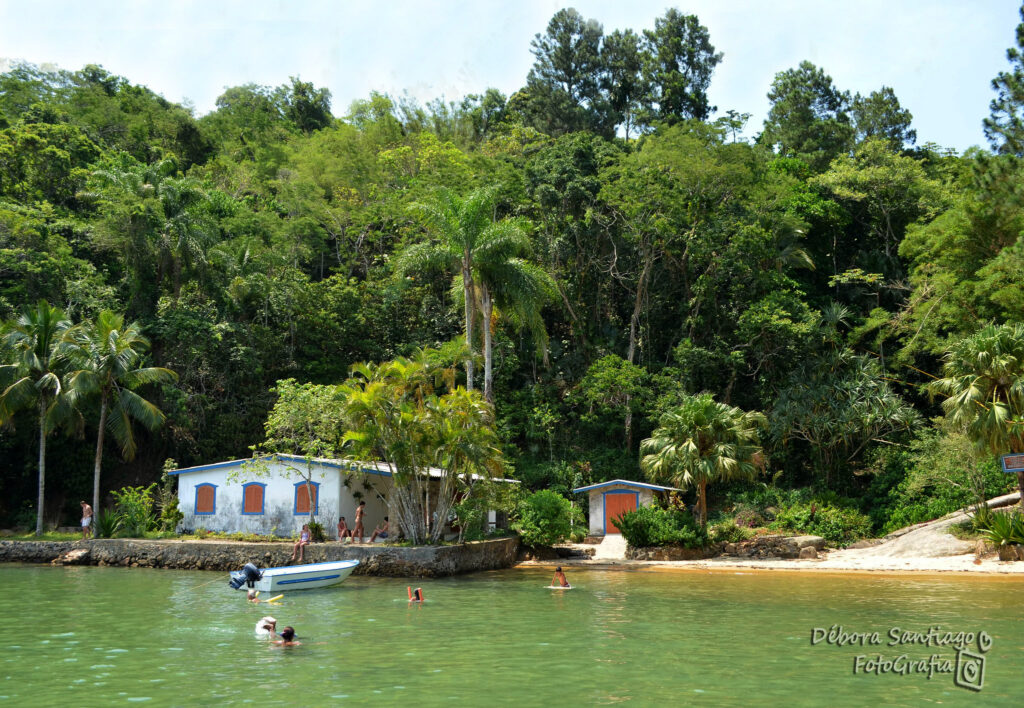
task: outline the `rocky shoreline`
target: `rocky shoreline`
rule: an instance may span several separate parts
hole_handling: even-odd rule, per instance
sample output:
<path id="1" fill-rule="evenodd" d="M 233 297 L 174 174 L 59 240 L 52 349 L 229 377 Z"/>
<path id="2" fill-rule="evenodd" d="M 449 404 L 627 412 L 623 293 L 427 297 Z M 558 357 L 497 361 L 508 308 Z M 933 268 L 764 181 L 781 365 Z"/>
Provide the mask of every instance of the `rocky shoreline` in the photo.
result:
<path id="1" fill-rule="evenodd" d="M 293 543 L 250 543 L 212 540 L 196 541 L 125 539 L 92 539 L 65 542 L 0 540 L 0 562 L 47 563 L 58 565 L 85 565 L 230 571 L 239 569 L 249 561 L 263 568 L 288 565 Z M 305 563 L 342 560 L 360 560 L 354 574 L 387 577 L 441 577 L 479 571 L 512 567 L 517 560 L 518 538 L 513 537 L 451 546 L 428 546 L 410 547 L 375 545 L 348 546 L 330 542 L 310 545 L 305 550 Z"/>

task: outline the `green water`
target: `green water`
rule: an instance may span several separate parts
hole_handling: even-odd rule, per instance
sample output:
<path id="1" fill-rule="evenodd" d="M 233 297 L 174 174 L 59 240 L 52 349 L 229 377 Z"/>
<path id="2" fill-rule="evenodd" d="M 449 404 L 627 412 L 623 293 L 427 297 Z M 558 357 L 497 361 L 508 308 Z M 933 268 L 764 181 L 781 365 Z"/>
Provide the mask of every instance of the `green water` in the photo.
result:
<path id="1" fill-rule="evenodd" d="M 229 590 L 226 573 L 0 565 L 4 602 L 0 703 L 47 706 L 166 705 L 237 705 L 567 706 L 586 705 L 820 706 L 1021 705 L 1024 695 L 1024 581 L 1000 579 L 650 572 L 570 571 L 571 591 L 548 591 L 551 570 L 520 569 L 421 582 L 427 603 L 409 606 L 404 580 L 353 577 L 333 589 L 287 593 L 284 606 L 247 605 L 242 592 Z M 988 632 L 992 639 L 980 693 L 956 687 L 952 675 L 853 675 L 857 654 L 920 659 L 935 653 L 954 660 L 953 647 L 858 647 L 811 644 L 812 628 L 841 624 L 849 632 L 879 632 L 885 642 L 890 627 L 923 632 L 935 624 L 954 631 Z M 256 619 L 268 613 L 296 629 L 304 645 L 280 649 L 254 637 Z"/>

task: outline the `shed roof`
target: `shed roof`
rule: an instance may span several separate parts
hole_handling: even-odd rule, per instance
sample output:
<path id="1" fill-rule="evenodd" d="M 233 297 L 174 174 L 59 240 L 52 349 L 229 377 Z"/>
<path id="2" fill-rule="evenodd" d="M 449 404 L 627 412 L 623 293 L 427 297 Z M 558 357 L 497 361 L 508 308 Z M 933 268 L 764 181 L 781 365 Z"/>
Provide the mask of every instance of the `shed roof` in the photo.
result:
<path id="1" fill-rule="evenodd" d="M 322 467 L 331 467 L 336 469 L 376 475 L 392 478 L 393 474 L 386 462 L 354 462 L 329 458 L 308 458 L 310 462 Z M 221 468 L 239 466 L 253 461 L 253 457 L 233 460 L 196 466 L 174 470 L 168 473 L 172 475 L 186 474 Z M 308 460 L 304 456 L 281 453 L 273 455 L 264 455 L 264 460 L 276 457 L 284 460 L 304 463 Z M 439 478 L 445 475 L 445 469 L 430 467 L 427 472 L 431 478 Z M 495 481 L 514 483 L 519 483 L 519 480 L 500 478 L 491 478 Z M 478 475 L 472 475 L 475 480 L 484 479 Z"/>
<path id="2" fill-rule="evenodd" d="M 571 491 L 576 492 L 586 492 L 606 487 L 615 486 L 623 486 L 661 491 L 684 491 L 676 488 L 657 485 L 629 480 L 617 479 L 583 487 L 576 488 Z"/>

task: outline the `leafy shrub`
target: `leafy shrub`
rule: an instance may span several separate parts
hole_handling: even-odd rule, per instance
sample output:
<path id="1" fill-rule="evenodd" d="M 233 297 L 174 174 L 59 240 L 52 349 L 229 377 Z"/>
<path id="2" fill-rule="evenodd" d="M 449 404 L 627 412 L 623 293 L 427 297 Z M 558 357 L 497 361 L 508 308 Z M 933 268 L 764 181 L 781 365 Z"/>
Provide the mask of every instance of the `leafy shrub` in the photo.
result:
<path id="1" fill-rule="evenodd" d="M 870 535 L 872 526 L 870 518 L 855 509 L 838 507 L 828 503 L 809 502 L 792 505 L 779 511 L 770 528 L 778 530 L 790 530 L 802 533 L 818 535 L 836 543 L 846 543 Z"/>
<path id="2" fill-rule="evenodd" d="M 113 512 L 99 511 L 94 520 L 94 533 L 97 538 L 111 538 L 121 529 L 121 523 L 118 515 Z"/>
<path id="3" fill-rule="evenodd" d="M 1012 490 L 1015 485 L 1014 477 L 1003 474 L 996 458 L 988 454 L 979 454 L 972 442 L 964 433 L 954 431 L 928 430 L 922 432 L 909 449 L 887 447 L 877 450 L 866 469 L 875 475 L 863 499 L 863 509 L 869 510 L 876 527 L 886 532 L 934 519 Z"/>
<path id="4" fill-rule="evenodd" d="M 695 548 L 707 545 L 707 535 L 697 524 L 692 515 L 684 509 L 666 509 L 650 504 L 622 514 L 615 522 L 629 545 L 635 547 L 646 547 L 676 544 L 689 548 Z"/>
<path id="5" fill-rule="evenodd" d="M 737 525 L 739 524 L 727 521 L 718 524 L 712 527 L 709 533 L 710 541 L 717 543 L 735 543 L 746 540 L 752 537 L 753 533 L 749 527 Z"/>
<path id="6" fill-rule="evenodd" d="M 992 513 L 987 520 L 987 527 L 983 532 L 985 538 L 996 546 L 1011 544 L 1024 544 L 1024 515 L 1017 511 L 1010 513 Z"/>
<path id="7" fill-rule="evenodd" d="M 160 485 L 156 493 L 156 506 L 159 511 L 158 525 L 160 530 L 164 532 L 174 532 L 185 517 L 179 508 L 179 500 L 175 488 L 175 479 L 168 473 L 178 467 L 174 459 L 167 459 L 165 463 Z"/>
<path id="8" fill-rule="evenodd" d="M 313 521 L 308 523 L 311 541 L 316 542 L 325 542 L 327 539 L 323 525 L 321 523 Z"/>
<path id="9" fill-rule="evenodd" d="M 565 539 L 571 532 L 570 516 L 574 510 L 568 499 L 550 490 L 540 490 L 524 498 L 518 508 L 518 519 L 513 523 L 513 527 L 520 535 L 523 542 L 528 545 L 550 545 Z"/>
<path id="10" fill-rule="evenodd" d="M 141 537 L 155 526 L 153 490 L 158 486 L 154 483 L 147 487 L 125 487 L 120 490 L 111 492 L 115 499 L 115 511 L 122 530 L 128 537 Z"/>
<path id="11" fill-rule="evenodd" d="M 751 528 L 763 526 L 766 521 L 760 512 L 753 509 L 742 509 L 735 513 L 733 523 L 737 526 L 747 528 Z"/>

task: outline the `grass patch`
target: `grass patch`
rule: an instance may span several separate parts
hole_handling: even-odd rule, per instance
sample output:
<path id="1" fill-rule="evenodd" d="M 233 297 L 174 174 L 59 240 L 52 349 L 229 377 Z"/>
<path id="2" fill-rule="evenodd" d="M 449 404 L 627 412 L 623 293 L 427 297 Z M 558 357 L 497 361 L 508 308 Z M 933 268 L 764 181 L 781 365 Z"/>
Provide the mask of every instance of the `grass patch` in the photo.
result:
<path id="1" fill-rule="evenodd" d="M 80 540 L 82 537 L 80 532 L 76 533 L 72 532 L 62 532 L 50 531 L 38 536 L 31 532 L 4 537 L 4 540 L 27 541 L 71 541 Z"/>
<path id="2" fill-rule="evenodd" d="M 975 523 L 973 519 L 968 519 L 949 526 L 949 533 L 960 540 L 971 541 L 983 540 L 985 536 L 983 531 L 976 528 Z"/>

